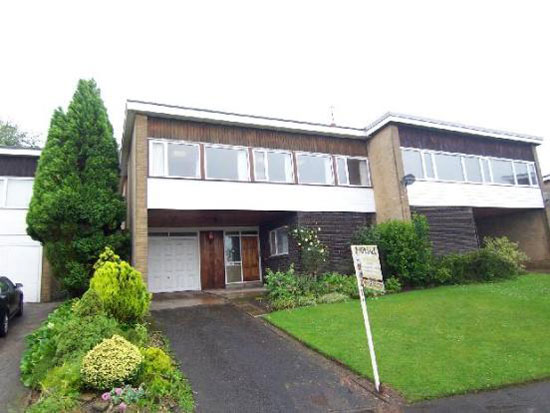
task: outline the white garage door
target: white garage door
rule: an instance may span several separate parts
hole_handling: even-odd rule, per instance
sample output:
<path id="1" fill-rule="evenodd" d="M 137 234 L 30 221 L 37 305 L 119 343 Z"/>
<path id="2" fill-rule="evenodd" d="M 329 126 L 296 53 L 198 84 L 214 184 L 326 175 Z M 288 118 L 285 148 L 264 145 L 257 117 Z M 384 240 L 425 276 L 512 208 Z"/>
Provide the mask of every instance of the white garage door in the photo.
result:
<path id="1" fill-rule="evenodd" d="M 8 244 L 0 243 L 0 276 L 5 276 L 15 283 L 19 283 L 23 284 L 24 299 L 28 302 L 40 302 L 40 296 L 41 269 L 42 261 L 42 248 L 40 245 L 26 244 Z"/>
<path id="2" fill-rule="evenodd" d="M 148 265 L 148 287 L 150 292 L 169 292 L 174 291 L 197 290 L 201 289 L 199 266 L 199 259 L 198 240 L 196 236 L 176 237 L 159 237 L 151 236 L 149 240 Z"/>

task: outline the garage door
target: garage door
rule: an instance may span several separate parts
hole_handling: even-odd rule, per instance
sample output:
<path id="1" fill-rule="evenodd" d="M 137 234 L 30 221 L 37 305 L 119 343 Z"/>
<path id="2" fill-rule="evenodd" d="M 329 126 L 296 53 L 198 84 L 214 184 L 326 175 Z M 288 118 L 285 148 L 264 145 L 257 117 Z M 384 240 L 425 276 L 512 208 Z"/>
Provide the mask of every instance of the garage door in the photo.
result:
<path id="1" fill-rule="evenodd" d="M 200 281 L 198 241 L 196 236 L 172 237 L 150 236 L 149 241 L 148 264 L 148 287 L 150 292 L 169 292 L 174 291 L 197 290 L 201 289 Z"/>
<path id="2" fill-rule="evenodd" d="M 0 276 L 6 276 L 15 283 L 19 283 L 23 284 L 24 299 L 28 302 L 40 302 L 40 288 L 42 249 L 41 245 L 25 244 L 1 244 L 0 246 Z"/>

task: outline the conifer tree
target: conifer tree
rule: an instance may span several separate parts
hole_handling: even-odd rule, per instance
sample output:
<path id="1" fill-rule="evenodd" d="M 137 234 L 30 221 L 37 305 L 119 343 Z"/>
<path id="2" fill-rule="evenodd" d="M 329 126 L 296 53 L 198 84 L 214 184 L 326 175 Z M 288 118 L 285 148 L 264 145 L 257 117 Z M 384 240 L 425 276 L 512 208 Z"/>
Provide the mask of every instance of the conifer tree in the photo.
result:
<path id="1" fill-rule="evenodd" d="M 30 236 L 43 244 L 46 256 L 52 267 L 54 275 L 71 295 L 79 295 L 87 289 L 95 261 L 107 245 L 124 257 L 127 253 L 128 235 L 120 229 L 126 213 L 125 203 L 118 190 L 120 174 L 117 147 L 110 122 L 98 88 L 94 80 L 80 80 L 66 113 L 60 108 L 56 109 L 52 117 L 46 143 L 38 164 L 33 190 L 33 194 L 27 216 L 27 231 Z"/>

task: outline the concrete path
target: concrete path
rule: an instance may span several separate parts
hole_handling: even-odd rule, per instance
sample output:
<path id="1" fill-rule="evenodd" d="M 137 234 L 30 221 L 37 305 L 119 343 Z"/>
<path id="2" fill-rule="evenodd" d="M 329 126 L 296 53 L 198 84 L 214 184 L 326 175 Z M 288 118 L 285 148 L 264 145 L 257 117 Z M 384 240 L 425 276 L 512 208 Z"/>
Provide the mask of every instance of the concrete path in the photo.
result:
<path id="1" fill-rule="evenodd" d="M 197 412 L 262 412 L 327 411 L 366 412 L 384 409 L 384 403 L 356 382 L 350 373 L 291 339 L 280 334 L 260 320 L 249 315 L 230 304 L 172 308 L 153 311 L 153 318 L 169 339 L 173 350 L 190 382 L 196 395 Z"/>
<path id="2" fill-rule="evenodd" d="M 550 412 L 550 381 L 544 381 L 490 391 L 450 397 L 421 403 L 406 407 L 404 411 L 414 413 L 422 413 L 426 412 L 435 413 L 457 413 L 467 412 L 471 413 L 484 412 L 531 413 L 543 413 Z"/>
<path id="3" fill-rule="evenodd" d="M 20 381 L 20 377 L 19 366 L 22 353 L 24 349 L 24 337 L 37 327 L 59 303 L 45 303 L 41 304 L 25 303 L 23 316 L 19 318 L 13 318 L 10 322 L 9 331 L 7 337 L 0 338 L 0 412 L 15 411 L 19 411 L 18 404 L 22 398 L 26 394 L 26 390 Z"/>

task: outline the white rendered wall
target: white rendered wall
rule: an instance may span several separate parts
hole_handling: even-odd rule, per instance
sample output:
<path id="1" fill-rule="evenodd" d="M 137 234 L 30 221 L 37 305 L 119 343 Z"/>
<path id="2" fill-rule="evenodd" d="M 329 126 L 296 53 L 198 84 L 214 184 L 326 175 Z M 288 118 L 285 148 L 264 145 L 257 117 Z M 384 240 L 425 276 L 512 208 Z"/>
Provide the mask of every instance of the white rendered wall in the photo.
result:
<path id="1" fill-rule="evenodd" d="M 410 206 L 433 206 L 437 207 L 454 206 L 486 207 L 505 208 L 543 208 L 544 205 L 541 191 L 538 187 L 519 187 L 515 186 L 459 183 L 433 182 L 418 181 L 407 187 L 409 202 Z"/>
<path id="2" fill-rule="evenodd" d="M 321 212 L 352 212 L 375 213 L 374 193 L 372 188 L 279 184 L 172 179 L 149 178 L 147 187 L 148 199 L 148 209 L 200 210 L 244 210 L 267 211 L 298 211 Z"/>

